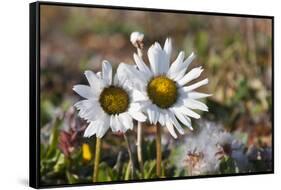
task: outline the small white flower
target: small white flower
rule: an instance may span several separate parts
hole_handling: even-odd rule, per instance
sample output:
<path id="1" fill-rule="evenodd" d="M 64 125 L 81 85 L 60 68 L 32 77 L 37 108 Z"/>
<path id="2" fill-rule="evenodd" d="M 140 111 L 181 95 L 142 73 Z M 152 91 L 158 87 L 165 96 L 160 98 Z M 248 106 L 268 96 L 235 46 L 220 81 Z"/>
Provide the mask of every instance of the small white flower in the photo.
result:
<path id="1" fill-rule="evenodd" d="M 174 138 L 178 138 L 174 128 L 175 127 L 180 134 L 184 134 L 184 131 L 179 121 L 191 130 L 193 130 L 190 117 L 197 119 L 199 119 L 200 115 L 191 109 L 196 109 L 204 111 L 208 111 L 208 107 L 203 103 L 197 100 L 211 95 L 197 92 L 193 91 L 201 86 L 205 85 L 209 82 L 207 78 L 186 87 L 188 83 L 199 77 L 203 70 L 201 67 L 197 67 L 186 73 L 188 67 L 195 58 L 194 52 L 186 59 L 183 51 L 179 53 L 179 54 L 175 61 L 170 66 L 170 61 L 172 49 L 171 39 L 169 37 L 166 41 L 163 50 L 157 42 L 148 49 L 148 57 L 150 64 L 150 68 L 145 64 L 141 57 L 134 53 L 134 58 L 137 68 L 128 66 L 126 70 L 131 81 L 133 81 L 136 89 L 134 95 L 136 99 L 141 105 L 145 105 L 144 111 L 147 115 L 150 123 L 155 125 L 158 121 L 162 126 L 166 126 L 169 131 Z"/>
<path id="2" fill-rule="evenodd" d="M 137 46 L 138 43 L 142 42 L 144 38 L 144 34 L 139 32 L 132 32 L 130 36 L 130 40 L 133 45 L 136 46 Z"/>
<path id="3" fill-rule="evenodd" d="M 122 63 L 118 66 L 117 71 L 114 77 L 112 75 L 112 66 L 108 61 L 104 61 L 102 65 L 102 71 L 96 74 L 91 71 L 85 71 L 85 75 L 90 85 L 91 86 L 83 85 L 74 85 L 73 90 L 81 96 L 86 99 L 78 102 L 74 105 L 79 111 L 79 116 L 85 119 L 89 124 L 86 130 L 85 129 L 84 137 L 88 137 L 95 135 L 99 138 L 103 137 L 106 132 L 110 127 L 113 132 L 125 132 L 129 129 L 133 129 L 133 119 L 140 121 L 146 121 L 146 116 L 140 111 L 141 107 L 135 103 L 135 98 L 132 94 L 133 92 L 128 81 L 127 81 L 123 71 L 125 65 Z"/>

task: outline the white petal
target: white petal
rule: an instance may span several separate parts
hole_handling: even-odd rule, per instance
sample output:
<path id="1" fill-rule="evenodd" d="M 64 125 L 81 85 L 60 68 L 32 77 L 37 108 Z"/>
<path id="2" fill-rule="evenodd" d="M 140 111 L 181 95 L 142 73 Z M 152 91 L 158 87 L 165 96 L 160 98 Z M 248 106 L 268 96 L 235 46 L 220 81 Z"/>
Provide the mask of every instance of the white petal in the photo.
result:
<path id="1" fill-rule="evenodd" d="M 110 126 L 113 132 L 122 132 L 122 125 L 118 119 L 116 115 L 111 115 L 110 118 Z"/>
<path id="2" fill-rule="evenodd" d="M 148 51 L 148 57 L 150 64 L 151 69 L 155 77 L 156 76 L 160 74 L 166 74 L 168 70 L 169 64 L 168 58 L 167 55 L 164 50 L 163 50 L 158 42 L 154 42 L 156 43 L 150 47 Z"/>
<path id="3" fill-rule="evenodd" d="M 96 98 L 96 97 L 92 90 L 89 86 L 85 85 L 75 85 L 73 88 L 73 90 L 81 96 L 88 99 Z"/>
<path id="4" fill-rule="evenodd" d="M 184 87 L 182 88 L 185 92 L 189 92 L 204 85 L 208 84 L 208 79 L 203 79 L 205 80 L 202 80 L 189 86 Z"/>
<path id="5" fill-rule="evenodd" d="M 142 112 L 130 109 L 128 110 L 131 117 L 138 121 L 143 122 L 146 120 L 146 117 Z"/>
<path id="6" fill-rule="evenodd" d="M 119 75 L 115 74 L 113 79 L 113 83 L 116 87 L 117 86 L 119 85 L 119 81 L 118 76 Z"/>
<path id="7" fill-rule="evenodd" d="M 171 38 L 167 38 L 164 45 L 164 50 L 166 53 L 168 61 L 170 61 L 172 50 L 172 42 Z"/>
<path id="8" fill-rule="evenodd" d="M 127 131 L 127 129 L 131 129 L 132 131 L 133 127 L 133 120 L 131 116 L 127 113 L 126 112 L 118 115 L 119 119 L 123 125 L 126 129 Z"/>
<path id="9" fill-rule="evenodd" d="M 79 110 L 89 110 L 96 107 L 94 103 L 92 102 L 94 101 L 86 100 L 83 100 L 79 101 L 73 105 Z"/>
<path id="10" fill-rule="evenodd" d="M 177 81 L 181 79 L 184 75 L 188 68 L 188 67 L 196 57 L 196 55 L 192 52 L 190 56 L 183 62 L 179 69 L 180 69 L 180 70 L 177 75 L 177 77 L 173 80 Z"/>
<path id="11" fill-rule="evenodd" d="M 176 115 L 177 119 L 179 119 L 180 122 L 186 126 L 191 130 L 193 130 L 191 123 L 191 122 L 190 118 L 184 115 L 180 112 L 172 108 L 171 107 L 172 112 Z"/>
<path id="12" fill-rule="evenodd" d="M 159 120 L 160 110 L 157 106 L 153 104 L 153 108 L 155 113 L 155 125 Z"/>
<path id="13" fill-rule="evenodd" d="M 179 133 L 183 135 L 184 134 L 184 130 L 183 129 L 175 117 L 173 113 L 173 112 L 168 111 L 168 114 L 170 118 L 170 120 L 176 128 Z"/>
<path id="14" fill-rule="evenodd" d="M 87 127 L 84 133 L 84 137 L 90 137 L 95 134 L 96 134 L 96 132 L 98 128 L 95 124 L 98 122 L 96 121 L 92 122 L 87 126 Z"/>
<path id="15" fill-rule="evenodd" d="M 153 118 L 152 112 L 153 111 L 149 108 L 145 111 L 147 112 L 148 120 L 150 124 L 153 124 L 153 119 L 152 116 Z"/>
<path id="16" fill-rule="evenodd" d="M 95 73 L 91 72 L 93 71 L 88 71 L 88 70 L 84 72 L 85 75 L 90 85 L 90 86 L 94 86 L 97 84 L 95 83 L 99 83 L 99 80 Z"/>
<path id="17" fill-rule="evenodd" d="M 102 138 L 108 130 L 109 128 L 109 116 L 105 117 L 103 120 L 102 127 L 99 127 L 96 133 L 96 135 L 98 138 Z"/>
<path id="18" fill-rule="evenodd" d="M 199 101 L 193 99 L 187 98 L 189 99 L 185 99 L 183 100 L 185 107 L 191 108 L 192 109 L 196 109 L 204 111 L 208 111 L 208 107 L 203 103 Z"/>
<path id="19" fill-rule="evenodd" d="M 165 124 L 165 116 L 166 110 L 165 112 L 163 111 L 159 111 L 159 117 L 158 121 L 160 124 L 160 125 L 164 126 Z"/>
<path id="20" fill-rule="evenodd" d="M 180 86 L 183 86 L 189 82 L 199 77 L 201 74 L 203 70 L 202 67 L 196 67 L 198 68 L 194 68 L 189 72 L 181 79 L 178 81 L 178 85 Z"/>
<path id="21" fill-rule="evenodd" d="M 173 108 L 177 111 L 178 111 L 183 114 L 187 115 L 196 119 L 199 119 L 200 117 L 200 115 L 190 109 L 185 107 L 186 106 L 176 106 Z"/>
<path id="22" fill-rule="evenodd" d="M 178 57 L 176 59 L 171 65 L 167 73 L 167 76 L 172 79 L 176 78 L 177 75 L 175 75 L 181 71 L 180 67 L 182 63 L 183 64 L 184 57 L 185 55 L 183 51 L 181 51 L 178 55 Z"/>
<path id="23" fill-rule="evenodd" d="M 168 72 L 170 78 L 176 81 L 180 80 L 184 75 L 188 67 L 195 58 L 196 57 L 194 53 L 193 53 L 184 61 L 183 62 L 184 57 L 184 53 L 182 52 L 181 51 L 178 57 L 175 61 L 171 66 Z"/>
<path id="24" fill-rule="evenodd" d="M 103 125 L 103 127 L 100 127 L 96 134 L 96 135 L 98 138 L 102 138 L 108 130 L 109 129 L 109 125 Z"/>
<path id="25" fill-rule="evenodd" d="M 212 96 L 212 94 L 208 94 L 192 91 L 187 93 L 187 97 L 194 99 L 198 99 L 205 98 L 211 96 Z"/>
<path id="26" fill-rule="evenodd" d="M 129 110 L 140 111 L 143 107 L 142 103 L 136 102 L 132 102 L 131 104 L 130 102 L 129 109 Z"/>
<path id="27" fill-rule="evenodd" d="M 89 100 L 84 100 L 77 102 L 74 106 L 79 110 L 79 114 L 78 114 L 80 117 L 86 119 L 84 120 L 93 121 L 97 119 L 97 118 L 104 115 L 105 114 L 104 112 L 97 101 Z"/>
<path id="28" fill-rule="evenodd" d="M 102 138 L 108 129 L 109 127 L 110 126 L 105 124 L 108 123 L 103 120 L 97 120 L 95 121 L 90 123 L 88 127 L 87 128 L 84 133 L 84 137 L 90 137 L 96 134 L 96 135 L 98 138 Z"/>
<path id="29" fill-rule="evenodd" d="M 125 75 L 127 79 L 132 81 L 136 86 L 141 86 L 142 88 L 146 88 L 146 83 L 149 79 L 148 76 L 145 76 L 133 66 L 131 65 L 121 63 L 118 68 L 120 68 L 120 71 Z"/>
<path id="30" fill-rule="evenodd" d="M 114 118 L 115 120 L 115 124 L 114 129 L 118 130 L 113 132 L 125 132 L 125 129 L 119 119 L 117 115 L 113 116 L 116 118 Z"/>
<path id="31" fill-rule="evenodd" d="M 123 86 L 125 82 L 129 79 L 128 75 L 126 75 L 127 73 L 125 72 L 126 68 L 126 65 L 128 65 L 124 63 L 120 63 L 118 66 L 115 76 L 114 81 L 114 85 L 118 85 Z"/>
<path id="32" fill-rule="evenodd" d="M 102 64 L 102 74 L 103 80 L 107 83 L 105 84 L 111 85 L 112 83 L 112 67 L 110 63 L 108 61 L 104 60 Z"/>
<path id="33" fill-rule="evenodd" d="M 101 74 L 102 76 L 101 72 L 97 72 L 96 74 L 97 78 L 102 79 L 102 77 Z"/>
<path id="34" fill-rule="evenodd" d="M 147 108 L 146 112 L 147 110 L 148 118 L 151 124 L 156 124 L 157 123 L 156 116 L 156 110 L 155 110 L 153 105 L 151 105 Z"/>
<path id="35" fill-rule="evenodd" d="M 133 57 L 134 57 L 135 62 L 138 67 L 139 70 L 143 72 L 147 75 L 149 76 L 147 77 L 152 77 L 152 74 L 148 66 L 143 62 L 142 58 L 138 56 L 138 55 L 134 53 Z"/>
<path id="36" fill-rule="evenodd" d="M 166 126 L 171 135 L 175 138 L 177 138 L 177 135 L 174 129 L 174 127 L 171 121 L 170 120 L 168 115 L 166 113 Z"/>
<path id="37" fill-rule="evenodd" d="M 92 89 L 93 89 L 95 93 L 99 93 L 102 89 L 103 87 L 104 89 L 105 84 L 102 80 L 97 77 L 96 74 L 91 71 L 85 71 L 85 75 Z"/>
<path id="38" fill-rule="evenodd" d="M 184 64 L 187 68 L 189 66 L 196 57 L 196 56 L 193 51 L 189 56 L 184 62 Z"/>
<path id="39" fill-rule="evenodd" d="M 117 132 L 118 131 L 116 127 L 115 116 L 114 115 L 110 115 L 110 127 L 113 132 Z"/>
<path id="40" fill-rule="evenodd" d="M 157 42 L 155 42 L 154 45 L 157 50 L 162 50 L 162 49 L 161 45 Z"/>
<path id="41" fill-rule="evenodd" d="M 148 99 L 147 96 L 146 96 L 140 91 L 136 89 L 133 89 L 131 92 L 131 94 L 133 102 L 140 101 L 144 101 Z"/>
<path id="42" fill-rule="evenodd" d="M 156 76 L 159 74 L 159 68 L 160 56 L 158 56 L 162 53 L 159 52 L 155 46 L 156 45 L 152 45 L 148 50 L 148 58 L 150 63 L 150 67 L 155 77 Z"/>

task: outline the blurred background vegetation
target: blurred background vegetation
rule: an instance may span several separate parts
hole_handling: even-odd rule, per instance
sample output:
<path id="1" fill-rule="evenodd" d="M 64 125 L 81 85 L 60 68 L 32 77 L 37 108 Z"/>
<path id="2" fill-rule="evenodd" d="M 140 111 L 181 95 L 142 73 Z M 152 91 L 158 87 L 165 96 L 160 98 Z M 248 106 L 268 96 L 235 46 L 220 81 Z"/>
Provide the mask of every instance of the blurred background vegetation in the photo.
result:
<path id="1" fill-rule="evenodd" d="M 41 105 L 41 184 L 57 184 L 90 183 L 92 174 L 95 138 L 86 139 L 82 137 L 86 123 L 78 118 L 72 105 L 81 98 L 72 91 L 73 84 L 88 84 L 83 74 L 88 69 L 95 71 L 101 70 L 101 61 L 107 58 L 115 67 L 121 62 L 133 64 L 132 54 L 136 51 L 128 39 L 132 31 L 139 31 L 145 34 L 144 44 L 146 51 L 151 44 L 157 41 L 163 44 L 167 36 L 173 39 L 173 60 L 182 49 L 187 55 L 193 51 L 198 55 L 191 67 L 202 65 L 204 69 L 204 76 L 209 78 L 209 84 L 198 91 L 214 94 L 205 101 L 209 108 L 209 112 L 203 113 L 202 118 L 207 122 L 212 122 L 216 125 L 222 125 L 225 130 L 233 135 L 245 145 L 244 152 L 248 152 L 253 146 L 257 152 L 271 149 L 272 135 L 272 38 L 271 23 L 270 19 L 221 16 L 214 16 L 187 14 L 116 10 L 42 5 L 41 10 Z M 131 176 L 128 164 L 128 156 L 124 140 L 120 134 L 107 133 L 103 141 L 102 161 L 100 168 L 99 181 L 115 181 L 135 179 L 149 179 L 155 177 L 155 155 L 154 128 L 147 126 L 144 130 L 144 144 L 145 176 L 141 177 L 137 170 L 136 176 Z M 182 150 L 185 136 L 175 140 L 166 132 L 163 138 L 164 176 L 169 177 L 185 176 L 189 175 L 185 167 L 176 163 L 183 159 Z M 264 159 L 257 156 L 262 154 L 258 154 L 250 159 L 251 164 L 245 172 L 271 171 L 271 158 Z M 128 132 L 134 154 L 136 152 L 135 144 L 136 134 L 133 130 Z M 217 173 L 237 172 L 228 168 Z M 225 168 L 227 164 L 231 165 L 231 161 L 227 161 L 219 168 Z M 194 122 L 195 128 L 199 124 Z"/>

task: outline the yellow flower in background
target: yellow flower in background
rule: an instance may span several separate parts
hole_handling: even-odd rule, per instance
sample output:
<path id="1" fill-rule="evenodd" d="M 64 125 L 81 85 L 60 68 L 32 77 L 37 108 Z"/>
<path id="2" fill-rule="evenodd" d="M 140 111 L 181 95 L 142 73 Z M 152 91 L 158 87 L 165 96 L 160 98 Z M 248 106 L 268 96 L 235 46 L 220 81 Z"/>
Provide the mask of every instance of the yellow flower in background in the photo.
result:
<path id="1" fill-rule="evenodd" d="M 83 159 L 87 161 L 90 161 L 92 157 L 92 156 L 89 144 L 84 143 L 82 146 L 82 151 Z"/>

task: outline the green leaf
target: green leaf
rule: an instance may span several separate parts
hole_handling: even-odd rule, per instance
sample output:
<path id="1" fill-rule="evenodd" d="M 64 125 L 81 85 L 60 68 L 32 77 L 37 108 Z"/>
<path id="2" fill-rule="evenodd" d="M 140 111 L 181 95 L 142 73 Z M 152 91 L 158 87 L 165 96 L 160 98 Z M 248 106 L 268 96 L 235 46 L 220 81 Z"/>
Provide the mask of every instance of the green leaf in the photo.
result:
<path id="1" fill-rule="evenodd" d="M 49 146 L 48 148 L 46 157 L 48 158 L 52 157 L 52 155 L 57 149 L 59 132 L 59 128 L 62 122 L 60 119 L 56 118 L 53 125 L 52 132 L 50 136 L 49 142 Z"/>
<path id="2" fill-rule="evenodd" d="M 68 171 L 66 171 L 66 176 L 69 184 L 74 184 L 79 182 L 79 178 L 76 174 L 72 174 Z"/>
<path id="3" fill-rule="evenodd" d="M 64 154 L 60 153 L 56 163 L 54 166 L 54 172 L 58 172 L 57 173 L 61 171 L 65 168 L 65 158 Z"/>
<path id="4" fill-rule="evenodd" d="M 131 167 L 131 162 L 129 161 L 126 168 L 126 172 L 125 175 L 124 180 L 129 180 L 130 179 Z"/>
<path id="5" fill-rule="evenodd" d="M 224 156 L 221 161 L 219 167 L 220 172 L 223 174 L 231 174 L 236 173 L 236 167 L 235 160 L 228 156 Z"/>
<path id="6" fill-rule="evenodd" d="M 144 164 L 144 178 L 147 179 L 155 178 L 156 176 L 156 161 L 154 160 L 150 161 L 146 161 Z"/>

